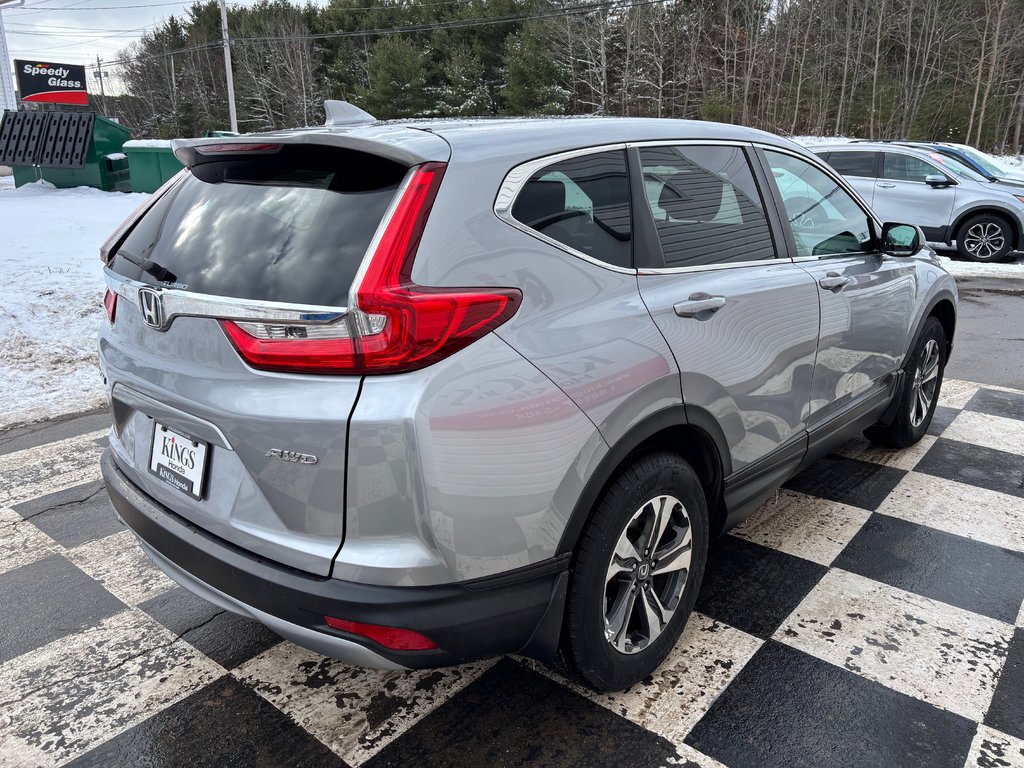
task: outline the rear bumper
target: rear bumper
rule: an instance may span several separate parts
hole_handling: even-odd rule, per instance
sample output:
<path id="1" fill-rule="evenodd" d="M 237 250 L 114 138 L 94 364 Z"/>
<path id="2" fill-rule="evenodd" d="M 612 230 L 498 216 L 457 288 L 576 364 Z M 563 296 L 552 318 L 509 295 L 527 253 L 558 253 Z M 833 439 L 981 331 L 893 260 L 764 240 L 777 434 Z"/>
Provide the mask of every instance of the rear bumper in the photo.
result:
<path id="1" fill-rule="evenodd" d="M 553 657 L 557 648 L 568 578 L 568 557 L 561 557 L 485 579 L 426 587 L 401 587 L 370 585 L 318 577 L 258 557 L 216 537 L 189 523 L 145 494 L 119 470 L 108 448 L 101 458 L 102 473 L 113 508 L 137 537 L 152 561 L 173 579 L 200 596 L 224 608 L 254 618 L 292 642 L 359 666 L 396 669 L 444 666 L 482 657 L 517 652 L 543 660 Z M 362 637 L 332 629 L 323 622 L 326 616 L 371 624 L 410 629 L 425 635 L 440 647 L 426 651 L 396 651 Z"/>

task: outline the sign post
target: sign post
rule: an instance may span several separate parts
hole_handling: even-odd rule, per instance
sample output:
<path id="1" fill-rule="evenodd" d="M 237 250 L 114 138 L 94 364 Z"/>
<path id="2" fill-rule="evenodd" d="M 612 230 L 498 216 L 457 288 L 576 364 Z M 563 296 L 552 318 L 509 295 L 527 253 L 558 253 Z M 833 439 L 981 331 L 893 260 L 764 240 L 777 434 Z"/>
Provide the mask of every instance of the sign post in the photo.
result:
<path id="1" fill-rule="evenodd" d="M 32 59 L 34 60 L 14 60 L 21 102 L 88 105 L 85 69 L 85 65 L 61 64 L 46 60 Z"/>
<path id="2" fill-rule="evenodd" d="M 15 97 L 12 73 L 10 67 L 10 58 L 6 40 L 3 18 L 3 10 L 22 6 L 25 0 L 0 0 L 0 113 L 4 110 L 17 110 L 17 102 Z"/>

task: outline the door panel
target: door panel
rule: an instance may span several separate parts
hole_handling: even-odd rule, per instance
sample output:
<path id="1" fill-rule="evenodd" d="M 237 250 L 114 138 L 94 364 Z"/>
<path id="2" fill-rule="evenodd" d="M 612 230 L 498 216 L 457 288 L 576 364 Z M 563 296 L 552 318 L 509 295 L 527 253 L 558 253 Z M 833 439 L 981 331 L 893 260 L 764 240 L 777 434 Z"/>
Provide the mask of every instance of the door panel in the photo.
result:
<path id="1" fill-rule="evenodd" d="M 943 171 L 916 157 L 886 151 L 883 155 L 882 175 L 875 183 L 874 197 L 871 202 L 872 208 L 884 221 L 895 221 L 913 224 L 925 228 L 944 228 L 950 223 L 955 202 L 957 186 L 936 188 L 924 183 L 924 177 L 929 174 L 946 175 Z"/>
<path id="2" fill-rule="evenodd" d="M 674 274 L 640 275 L 639 280 L 642 297 L 675 355 L 679 367 L 684 402 L 707 409 L 720 422 L 729 445 L 734 472 L 770 453 L 803 429 L 812 376 L 818 331 L 817 287 L 806 271 L 789 262 L 774 260 L 761 265 Z M 700 300 L 705 296 L 724 299 L 719 309 L 707 309 L 689 316 L 678 316 L 676 305 Z"/>
<path id="3" fill-rule="evenodd" d="M 767 150 L 762 154 L 776 181 L 783 174 L 797 176 L 804 184 L 799 202 L 792 200 L 786 188 L 779 185 L 778 196 L 789 238 L 800 259 L 799 266 L 813 278 L 819 298 L 821 316 L 820 332 L 807 418 L 809 427 L 853 401 L 869 396 L 873 390 L 888 385 L 888 375 L 900 365 L 913 312 L 915 291 L 913 262 L 876 253 L 870 233 L 874 225 L 852 195 L 831 176 L 804 158 Z M 798 213 L 813 219 L 813 226 L 802 227 Z M 817 198 L 808 214 L 806 197 Z"/>
<path id="4" fill-rule="evenodd" d="M 710 412 L 720 423 L 729 447 L 734 472 L 767 455 L 802 432 L 818 335 L 818 298 L 814 280 L 797 265 L 777 258 L 768 214 L 743 147 L 685 145 L 636 149 L 632 157 L 634 211 L 638 224 L 648 226 L 651 238 L 637 238 L 636 246 L 653 252 L 636 255 L 644 264 L 660 264 L 664 271 L 642 271 L 638 276 L 641 296 L 677 360 L 684 402 Z"/>

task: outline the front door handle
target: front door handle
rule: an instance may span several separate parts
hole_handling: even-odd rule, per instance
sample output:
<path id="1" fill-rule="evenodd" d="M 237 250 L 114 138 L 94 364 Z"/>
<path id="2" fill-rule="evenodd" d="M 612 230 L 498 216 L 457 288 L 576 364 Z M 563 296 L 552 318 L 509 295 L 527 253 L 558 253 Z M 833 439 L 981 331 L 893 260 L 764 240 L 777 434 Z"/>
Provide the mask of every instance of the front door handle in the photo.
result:
<path id="1" fill-rule="evenodd" d="M 673 308 L 676 315 L 680 317 L 696 317 L 705 313 L 709 315 L 714 312 L 720 309 L 725 305 L 726 301 L 725 297 L 721 296 L 714 296 L 704 293 L 695 293 L 690 296 L 688 300 L 675 304 Z"/>
<path id="2" fill-rule="evenodd" d="M 818 281 L 820 286 L 825 289 L 836 291 L 842 288 L 851 281 L 851 277 L 834 272 L 829 271 L 826 275 Z"/>
<path id="3" fill-rule="evenodd" d="M 877 184 L 878 187 L 888 189 L 892 189 L 896 187 L 895 183 L 879 182 Z"/>

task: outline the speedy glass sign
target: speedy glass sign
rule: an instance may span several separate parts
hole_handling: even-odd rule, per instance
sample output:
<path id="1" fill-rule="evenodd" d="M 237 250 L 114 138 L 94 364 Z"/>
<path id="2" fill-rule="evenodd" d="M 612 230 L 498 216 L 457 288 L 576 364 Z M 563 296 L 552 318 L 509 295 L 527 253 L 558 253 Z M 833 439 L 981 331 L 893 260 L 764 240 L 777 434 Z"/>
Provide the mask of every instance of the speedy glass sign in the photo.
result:
<path id="1" fill-rule="evenodd" d="M 20 98 L 22 102 L 88 105 L 85 69 L 84 65 L 49 63 L 36 60 L 14 60 Z"/>

